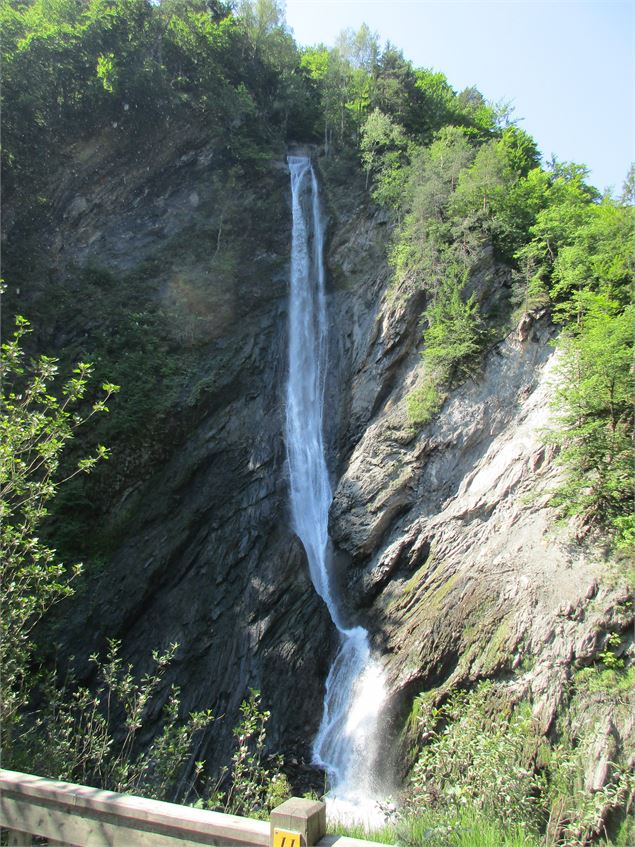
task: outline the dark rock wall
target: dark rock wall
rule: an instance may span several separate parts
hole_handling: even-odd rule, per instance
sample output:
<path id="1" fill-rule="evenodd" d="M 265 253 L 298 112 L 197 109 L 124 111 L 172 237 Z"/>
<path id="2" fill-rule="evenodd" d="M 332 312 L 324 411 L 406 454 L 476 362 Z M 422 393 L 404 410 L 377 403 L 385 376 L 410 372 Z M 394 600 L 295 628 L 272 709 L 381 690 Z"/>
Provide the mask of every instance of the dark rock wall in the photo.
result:
<path id="1" fill-rule="evenodd" d="M 78 279 L 85 267 L 107 270 L 113 283 L 105 313 L 91 315 L 91 332 L 114 318 L 127 275 L 144 268 L 144 288 L 135 306 L 169 313 L 172 355 L 189 367 L 180 391 L 158 428 L 146 421 L 152 444 L 144 444 L 142 431 L 134 445 L 114 444 L 107 490 L 96 474 L 94 491 L 105 503 L 110 542 L 106 560 L 88 569 L 77 595 L 50 624 L 64 663 L 71 656 L 81 679 L 91 680 L 90 654 L 104 649 L 105 638 L 121 638 L 123 656 L 140 674 L 149 668 L 151 652 L 178 641 L 180 647 L 164 683 L 180 686 L 184 712 L 210 708 L 218 718 L 194 755 L 215 769 L 230 759 L 239 706 L 251 687 L 262 690 L 264 706 L 270 709 L 269 744 L 308 761 L 310 743 L 320 721 L 323 683 L 336 644 L 327 612 L 311 587 L 303 551 L 290 528 L 283 433 L 286 360 L 288 258 L 290 243 L 290 196 L 284 155 L 254 172 L 244 164 L 227 163 L 217 149 L 188 134 L 158 148 L 121 159 L 107 137 L 70 149 L 66 168 L 50 177 L 51 213 L 39 221 L 36 235 L 17 211 L 12 214 L 14 236 L 37 245 L 38 264 L 45 274 L 28 273 L 12 258 L 21 287 L 13 308 L 31 316 L 45 352 L 56 352 L 86 333 L 85 314 L 54 311 L 52 300 L 82 287 Z"/>

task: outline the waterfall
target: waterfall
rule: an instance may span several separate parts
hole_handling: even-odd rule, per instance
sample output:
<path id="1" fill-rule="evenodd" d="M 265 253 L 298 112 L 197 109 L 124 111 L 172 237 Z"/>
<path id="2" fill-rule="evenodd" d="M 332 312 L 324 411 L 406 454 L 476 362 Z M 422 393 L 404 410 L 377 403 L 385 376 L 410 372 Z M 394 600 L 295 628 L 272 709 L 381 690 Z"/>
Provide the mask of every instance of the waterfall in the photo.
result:
<path id="1" fill-rule="evenodd" d="M 370 820 L 375 799 L 381 794 L 375 769 L 378 740 L 378 722 L 386 694 L 382 670 L 372 656 L 367 631 L 359 626 L 350 628 L 345 625 L 329 573 L 328 513 L 332 497 L 324 451 L 323 420 L 328 332 L 323 255 L 323 234 L 317 178 L 308 157 L 288 156 L 291 184 L 292 208 L 291 271 L 289 313 L 289 365 L 286 418 L 286 442 L 290 481 L 290 496 L 293 527 L 305 547 L 313 586 L 325 603 L 340 636 L 340 647 L 327 679 L 322 721 L 313 746 L 313 761 L 328 772 L 331 788 L 327 800 L 335 814 L 351 819 Z"/>

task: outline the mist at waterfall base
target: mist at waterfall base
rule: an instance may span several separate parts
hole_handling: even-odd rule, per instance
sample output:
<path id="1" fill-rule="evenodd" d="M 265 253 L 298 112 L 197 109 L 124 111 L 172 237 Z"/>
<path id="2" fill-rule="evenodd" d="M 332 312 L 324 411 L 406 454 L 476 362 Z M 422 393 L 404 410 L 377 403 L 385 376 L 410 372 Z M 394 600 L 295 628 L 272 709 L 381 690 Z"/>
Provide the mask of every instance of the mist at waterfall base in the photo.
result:
<path id="1" fill-rule="evenodd" d="M 340 636 L 340 648 L 327 677 L 322 721 L 313 746 L 313 762 L 327 772 L 331 786 L 326 798 L 329 816 L 348 822 L 360 822 L 368 826 L 379 825 L 384 819 L 378 801 L 382 799 L 381 784 L 376 768 L 379 722 L 387 692 L 381 667 L 371 654 L 368 632 L 362 627 L 347 628 L 344 624 L 329 574 L 328 513 L 332 498 L 323 440 L 323 419 L 328 337 L 323 254 L 324 244 L 318 184 L 310 157 L 288 156 L 291 184 L 292 208 L 291 270 L 289 309 L 289 369 L 286 403 L 286 445 L 289 470 L 291 507 L 294 529 L 305 547 L 313 586 L 324 601 Z"/>

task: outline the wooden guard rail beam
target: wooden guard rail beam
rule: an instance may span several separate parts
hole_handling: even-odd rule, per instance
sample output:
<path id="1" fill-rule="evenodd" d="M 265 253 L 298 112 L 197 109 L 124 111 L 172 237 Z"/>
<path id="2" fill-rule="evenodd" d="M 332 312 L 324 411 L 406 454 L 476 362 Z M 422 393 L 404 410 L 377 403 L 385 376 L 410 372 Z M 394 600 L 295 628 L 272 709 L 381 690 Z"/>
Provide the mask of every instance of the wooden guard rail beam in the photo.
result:
<path id="1" fill-rule="evenodd" d="M 370 842 L 338 836 L 325 836 L 326 822 L 325 806 L 322 802 L 292 798 L 273 811 L 269 822 L 219 813 L 62 782 L 7 770 L 0 770 L 0 827 L 9 830 L 9 847 L 25 847 L 32 844 L 33 836 L 47 839 L 50 845 L 61 847 L 206 847 L 213 845 L 247 845 L 253 847 L 372 847 Z"/>

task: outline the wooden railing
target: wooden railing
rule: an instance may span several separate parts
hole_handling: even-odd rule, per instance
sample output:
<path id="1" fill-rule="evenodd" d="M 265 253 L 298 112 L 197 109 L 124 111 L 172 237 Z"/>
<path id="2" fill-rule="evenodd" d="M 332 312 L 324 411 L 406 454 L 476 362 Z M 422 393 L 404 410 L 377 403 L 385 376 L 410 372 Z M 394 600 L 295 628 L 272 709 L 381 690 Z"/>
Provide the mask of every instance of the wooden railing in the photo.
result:
<path id="1" fill-rule="evenodd" d="M 62 782 L 7 770 L 0 770 L 0 826 L 8 831 L 8 846 L 25 847 L 32 844 L 34 837 L 47 839 L 49 845 L 60 847 L 192 847 L 206 845 L 250 845 L 254 847 L 305 847 L 335 845 L 339 847 L 370 847 L 370 842 L 339 836 L 326 836 L 326 808 L 322 802 L 292 798 L 273 811 L 269 822 L 219 813 Z"/>

